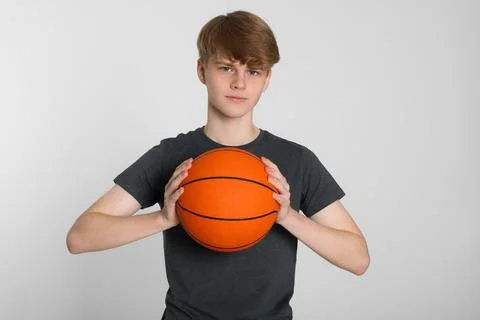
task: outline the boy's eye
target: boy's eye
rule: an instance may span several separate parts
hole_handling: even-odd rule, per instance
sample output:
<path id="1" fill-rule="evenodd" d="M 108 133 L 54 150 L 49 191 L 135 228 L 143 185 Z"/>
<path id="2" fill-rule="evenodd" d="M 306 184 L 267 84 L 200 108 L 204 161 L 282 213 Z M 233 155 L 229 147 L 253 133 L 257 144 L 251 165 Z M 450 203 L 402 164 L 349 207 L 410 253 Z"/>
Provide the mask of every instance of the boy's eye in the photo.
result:
<path id="1" fill-rule="evenodd" d="M 251 76 L 257 76 L 261 75 L 260 71 L 256 70 L 250 70 L 248 71 Z"/>
<path id="2" fill-rule="evenodd" d="M 228 72 L 232 71 L 232 68 L 227 66 L 221 66 L 219 69 L 222 71 Z"/>

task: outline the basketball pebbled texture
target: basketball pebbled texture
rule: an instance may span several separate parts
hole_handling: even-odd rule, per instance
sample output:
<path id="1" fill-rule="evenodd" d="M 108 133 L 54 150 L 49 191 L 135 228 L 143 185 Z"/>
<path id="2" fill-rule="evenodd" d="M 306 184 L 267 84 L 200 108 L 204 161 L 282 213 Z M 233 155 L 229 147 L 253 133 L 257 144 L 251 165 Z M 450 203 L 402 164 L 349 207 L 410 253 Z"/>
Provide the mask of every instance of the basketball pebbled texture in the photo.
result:
<path id="1" fill-rule="evenodd" d="M 212 250 L 228 252 L 243 250 L 256 244 L 266 235 L 275 222 L 279 206 L 278 202 L 272 197 L 272 192 L 279 192 L 269 181 L 264 165 L 260 158 L 239 148 L 229 147 L 214 149 L 204 153 L 195 158 L 186 178 L 180 184 L 185 190 L 176 203 L 176 211 L 181 224 L 187 233 L 198 243 Z"/>

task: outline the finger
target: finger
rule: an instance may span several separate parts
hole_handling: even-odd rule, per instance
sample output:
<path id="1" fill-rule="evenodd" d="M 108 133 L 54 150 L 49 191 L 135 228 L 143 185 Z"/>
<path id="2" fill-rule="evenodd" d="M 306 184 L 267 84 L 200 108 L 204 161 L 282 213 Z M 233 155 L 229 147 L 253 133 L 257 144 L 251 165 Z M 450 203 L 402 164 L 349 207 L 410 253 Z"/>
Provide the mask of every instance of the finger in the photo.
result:
<path id="1" fill-rule="evenodd" d="M 287 180 L 278 170 L 274 170 L 269 168 L 267 168 L 267 174 L 268 172 L 269 176 L 272 176 L 278 180 L 284 185 L 287 190 L 290 190 L 290 187 Z"/>
<path id="2" fill-rule="evenodd" d="M 186 168 L 188 168 L 187 169 L 191 167 L 193 160 L 194 159 L 190 158 L 184 161 L 179 165 L 176 168 L 173 174 L 172 175 L 173 180 L 174 178 L 175 177 Z"/>
<path id="3" fill-rule="evenodd" d="M 170 179 L 167 183 L 165 187 L 165 190 L 169 189 L 173 181 L 178 178 L 178 176 L 183 174 L 185 171 L 186 170 L 190 169 L 192 165 L 192 161 L 194 161 L 190 158 L 180 164 L 175 170 Z"/>
<path id="4" fill-rule="evenodd" d="M 173 182 L 169 189 L 165 192 L 165 199 L 168 199 L 168 201 L 172 201 L 174 203 L 180 196 L 184 191 L 184 188 L 174 184 L 177 184 Z"/>
<path id="5" fill-rule="evenodd" d="M 275 186 L 279 193 L 281 193 L 283 188 L 283 187 L 279 180 L 276 178 L 270 175 L 268 177 L 268 181 L 273 185 Z"/>
<path id="6" fill-rule="evenodd" d="M 288 182 L 287 180 L 282 174 L 278 167 L 272 162 L 266 158 L 262 157 L 262 159 L 265 159 L 265 164 L 267 165 L 266 169 L 267 173 L 269 173 L 271 174 L 278 179 L 284 181 L 284 183 L 288 184 Z"/>
<path id="7" fill-rule="evenodd" d="M 169 183 L 166 187 L 165 194 L 166 197 L 168 197 L 174 193 L 178 188 L 181 182 L 187 177 L 188 173 L 187 169 L 184 169 L 183 171 L 178 174 L 174 179 L 173 176 L 171 180 Z"/>
<path id="8" fill-rule="evenodd" d="M 184 191 L 184 188 L 182 187 L 180 188 L 179 188 L 174 192 L 170 198 L 170 202 L 171 200 L 174 204 L 176 202 Z"/>
<path id="9" fill-rule="evenodd" d="M 278 168 L 272 161 L 267 158 L 263 157 L 261 157 L 262 160 L 267 166 L 272 168 L 278 170 Z"/>
<path id="10" fill-rule="evenodd" d="M 280 194 L 284 194 L 289 193 L 289 186 L 285 184 L 280 180 L 274 177 L 270 176 L 269 176 L 268 180 L 276 187 Z"/>
<path id="11" fill-rule="evenodd" d="M 282 181 L 286 181 L 286 180 L 278 170 L 268 167 L 267 166 L 266 170 L 268 174 L 276 178 L 277 179 Z"/>
<path id="12" fill-rule="evenodd" d="M 286 195 L 275 194 L 274 192 L 273 197 L 280 205 L 290 205 L 290 197 Z"/>
<path id="13" fill-rule="evenodd" d="M 170 207 L 175 205 L 175 204 L 183 193 L 184 192 L 184 188 L 182 187 L 176 190 L 167 198 L 165 198 L 165 206 Z"/>

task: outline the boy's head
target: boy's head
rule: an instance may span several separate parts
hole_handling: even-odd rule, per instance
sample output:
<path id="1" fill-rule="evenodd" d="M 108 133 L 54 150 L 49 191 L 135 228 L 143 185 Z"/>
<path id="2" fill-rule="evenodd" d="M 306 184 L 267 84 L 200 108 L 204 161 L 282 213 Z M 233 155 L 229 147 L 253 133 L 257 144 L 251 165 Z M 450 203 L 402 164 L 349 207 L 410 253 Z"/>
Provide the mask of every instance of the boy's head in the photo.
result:
<path id="1" fill-rule="evenodd" d="M 263 70 L 269 72 L 273 65 L 278 62 L 280 58 L 277 44 L 274 35 L 272 31 L 265 21 L 256 15 L 245 11 L 236 11 L 223 15 L 217 16 L 205 24 L 198 35 L 197 46 L 199 53 L 199 60 L 206 66 L 210 58 L 221 56 L 238 61 L 242 64 L 246 64 L 251 68 Z"/>
<path id="2" fill-rule="evenodd" d="M 209 113 L 229 118 L 238 118 L 250 114 L 263 93 L 267 89 L 271 76 L 271 67 L 279 61 L 279 52 L 273 33 L 267 24 L 262 19 L 255 15 L 244 11 L 237 11 L 224 15 L 218 16 L 209 21 L 200 31 L 197 42 L 199 57 L 197 65 L 197 73 L 200 80 L 207 87 Z"/>

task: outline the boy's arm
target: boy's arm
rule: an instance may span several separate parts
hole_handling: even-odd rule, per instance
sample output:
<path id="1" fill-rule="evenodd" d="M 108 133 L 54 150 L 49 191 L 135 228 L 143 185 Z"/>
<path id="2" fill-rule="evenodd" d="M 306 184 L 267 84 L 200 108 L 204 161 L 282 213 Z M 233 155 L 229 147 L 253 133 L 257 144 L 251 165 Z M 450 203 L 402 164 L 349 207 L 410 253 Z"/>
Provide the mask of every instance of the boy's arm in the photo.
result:
<path id="1" fill-rule="evenodd" d="M 269 181 L 279 190 L 279 193 L 273 193 L 273 197 L 279 203 L 280 207 L 277 216 L 277 223 L 281 225 L 292 234 L 318 254 L 333 264 L 357 275 L 363 274 L 369 266 L 370 260 L 366 241 L 360 230 L 348 212 L 343 206 L 339 200 L 332 203 L 316 213 L 309 218 L 293 209 L 290 205 L 290 187 L 286 179 L 275 164 L 266 158 L 262 157 L 262 159 L 265 163 Z"/>
<path id="2" fill-rule="evenodd" d="M 67 246 L 70 253 L 77 253 L 99 251 L 116 247 L 141 239 L 173 227 L 180 223 L 175 211 L 175 203 L 183 192 L 183 188 L 179 188 L 180 184 L 187 175 L 193 159 L 189 158 L 177 167 L 165 187 L 164 200 L 164 205 L 162 209 L 151 213 L 133 216 L 142 206 L 139 202 L 119 185 L 115 185 L 86 210 L 75 222 L 67 234 Z"/>
<path id="3" fill-rule="evenodd" d="M 138 240 L 159 232 L 165 229 L 160 210 L 147 214 L 133 216 L 141 207 L 137 200 L 122 188 L 115 184 L 109 191 L 102 196 L 77 218 L 67 235 L 66 241 L 69 252 L 75 254 L 94 251 L 99 251 L 116 247 Z"/>
<path id="4" fill-rule="evenodd" d="M 288 212 L 281 221 L 277 222 L 315 252 L 333 264 L 343 269 L 351 272 L 357 275 L 363 274 L 368 268 L 370 261 L 366 240 L 350 215 L 339 200 L 338 200 L 316 213 L 310 218 L 309 218 L 289 207 Z"/>

